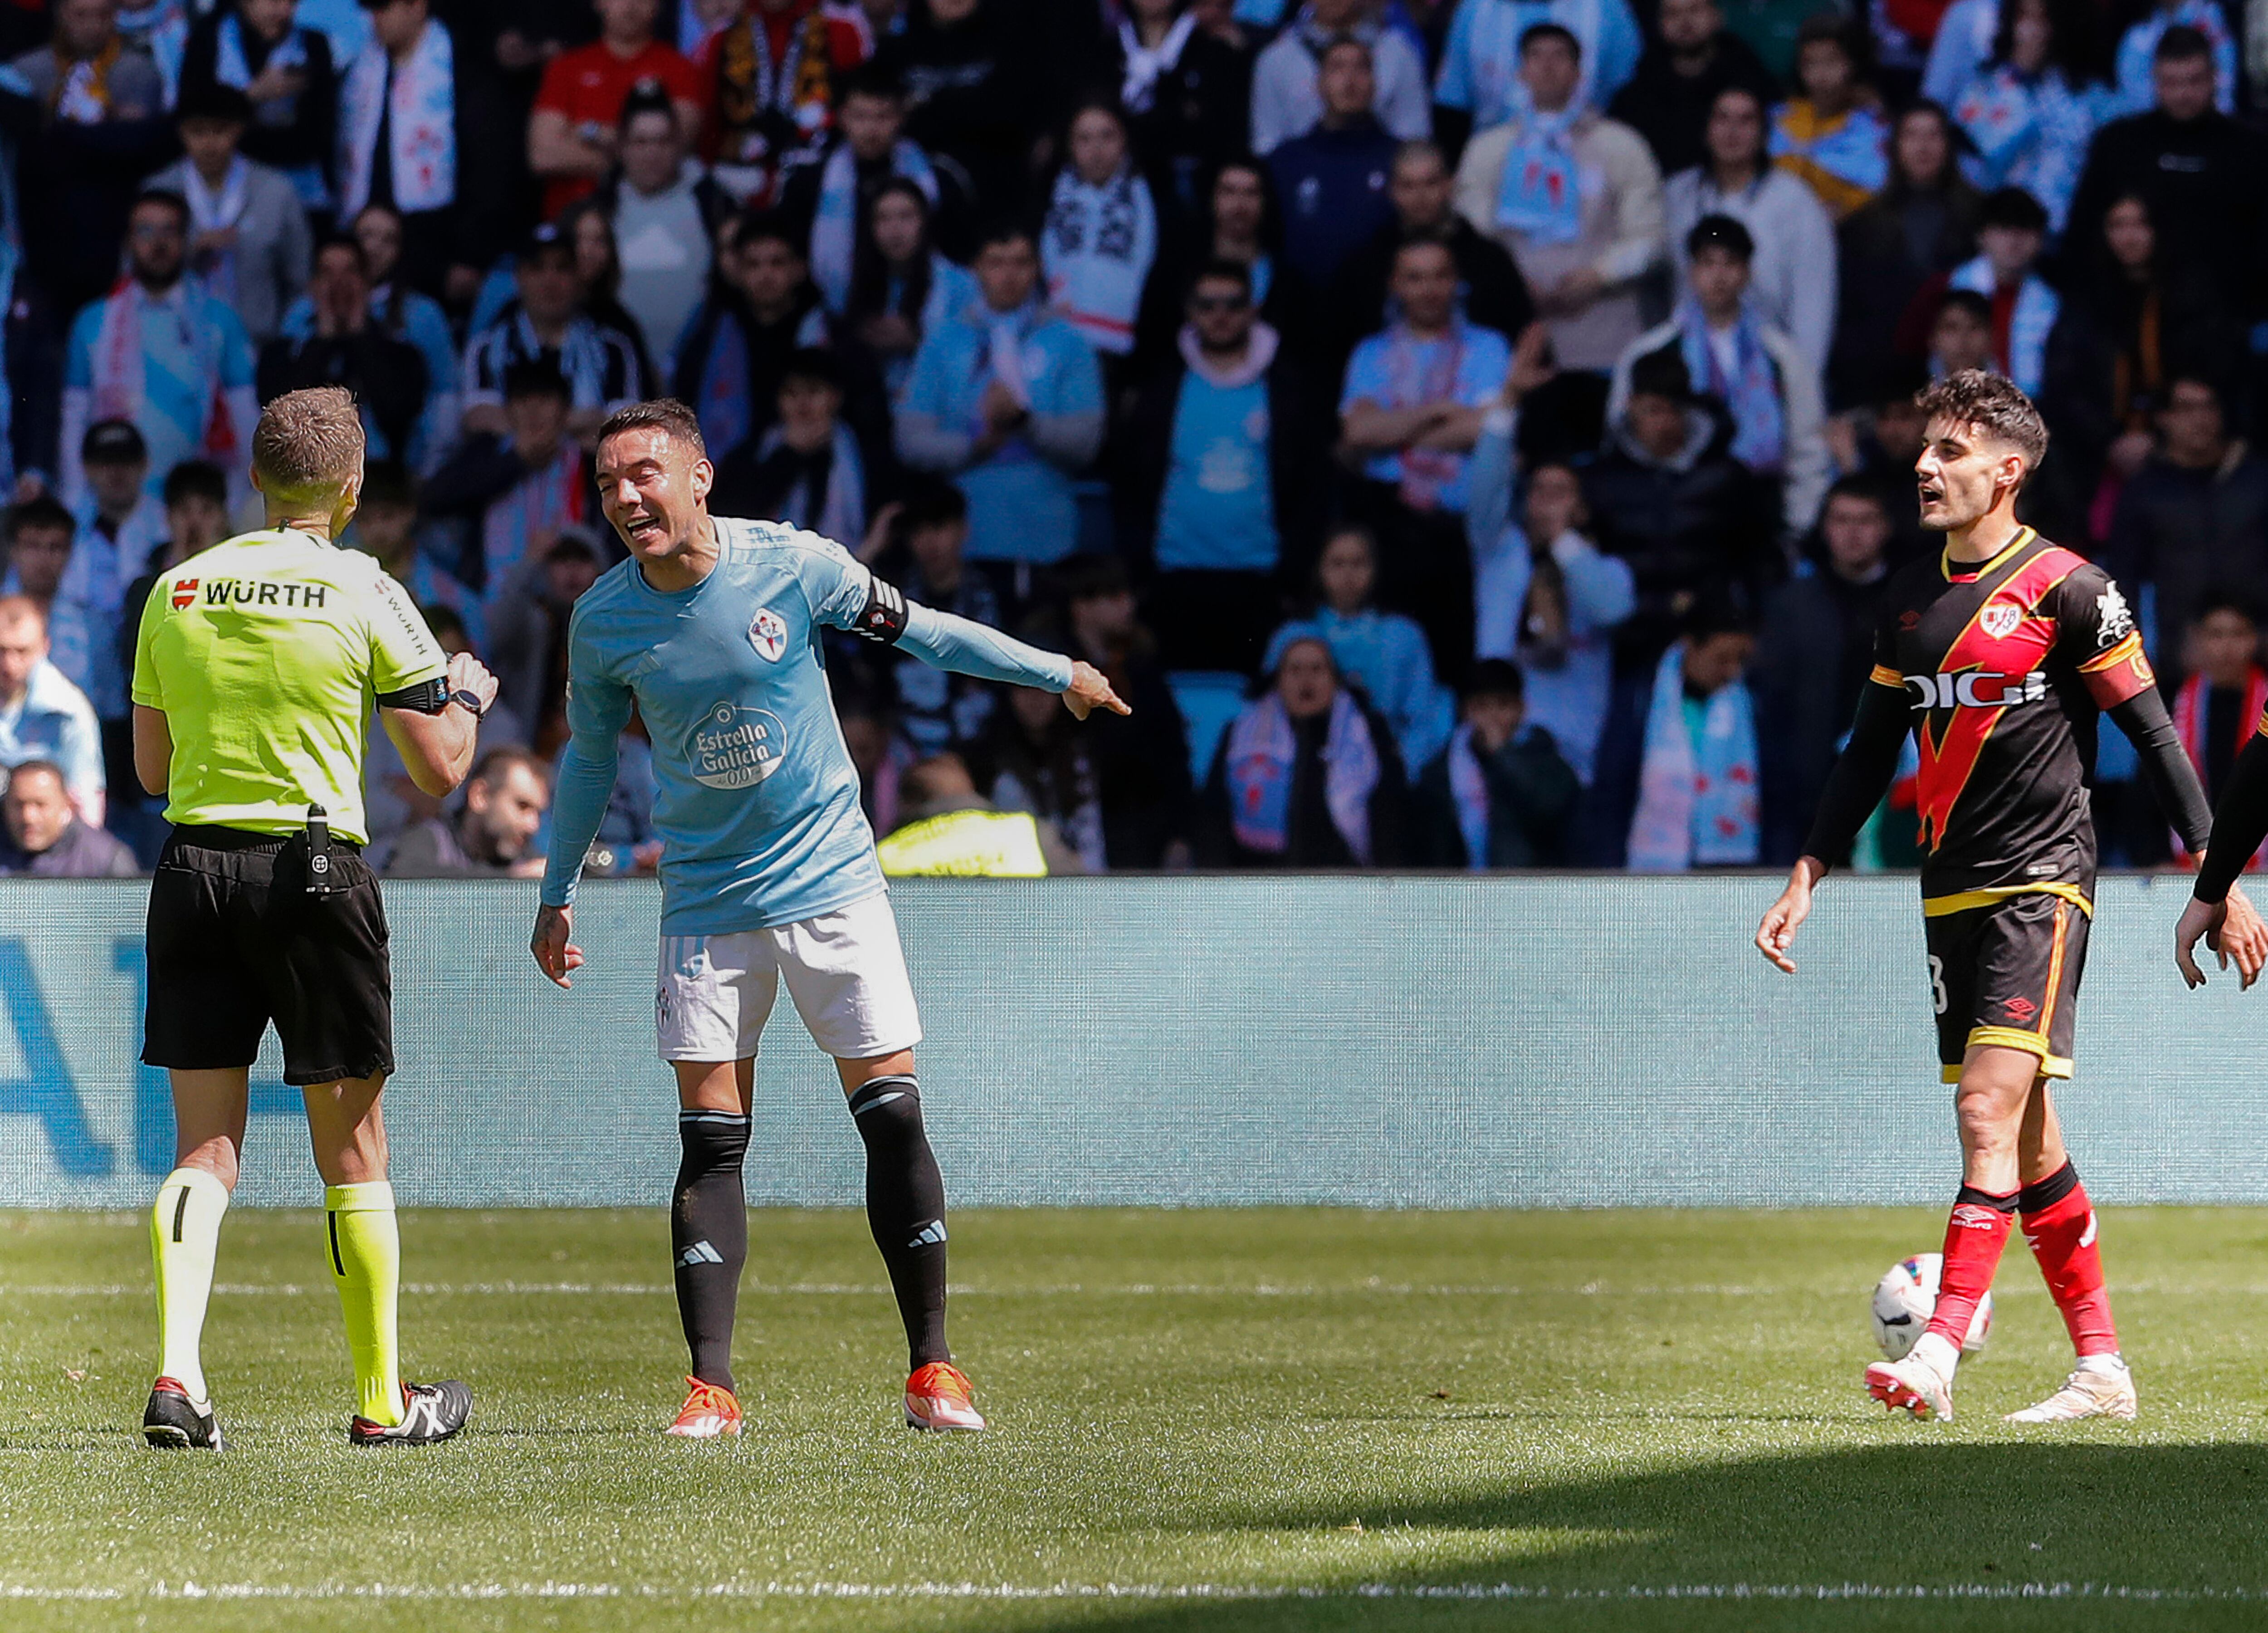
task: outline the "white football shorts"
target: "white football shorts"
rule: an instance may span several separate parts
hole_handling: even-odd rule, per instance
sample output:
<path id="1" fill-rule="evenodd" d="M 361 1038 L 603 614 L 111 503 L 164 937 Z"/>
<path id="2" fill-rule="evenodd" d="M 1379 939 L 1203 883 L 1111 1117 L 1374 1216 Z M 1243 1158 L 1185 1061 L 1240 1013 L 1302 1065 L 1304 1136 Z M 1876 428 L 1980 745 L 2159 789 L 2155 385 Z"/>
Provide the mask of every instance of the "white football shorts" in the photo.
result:
<path id="1" fill-rule="evenodd" d="M 721 1062 L 755 1057 L 783 975 L 795 1009 L 821 1051 L 838 1059 L 867 1059 L 912 1048 L 923 1035 L 889 899 L 878 894 L 832 913 L 777 927 L 729 934 L 661 937 L 656 995 L 657 1048 L 664 1061 Z"/>

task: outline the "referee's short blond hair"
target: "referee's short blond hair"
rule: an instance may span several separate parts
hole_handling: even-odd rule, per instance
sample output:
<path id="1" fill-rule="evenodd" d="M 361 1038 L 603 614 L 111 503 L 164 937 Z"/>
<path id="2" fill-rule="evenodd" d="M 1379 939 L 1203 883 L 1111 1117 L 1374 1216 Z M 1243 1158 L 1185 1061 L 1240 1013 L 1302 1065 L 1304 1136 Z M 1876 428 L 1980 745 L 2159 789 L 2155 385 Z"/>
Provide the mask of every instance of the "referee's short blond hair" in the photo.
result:
<path id="1" fill-rule="evenodd" d="M 354 395 L 342 386 L 325 386 L 290 392 L 272 400 L 264 409 L 252 439 L 252 463 L 262 493 L 270 504 L 290 509 L 320 507 L 331 504 L 362 472 L 365 449 L 364 434 Z"/>

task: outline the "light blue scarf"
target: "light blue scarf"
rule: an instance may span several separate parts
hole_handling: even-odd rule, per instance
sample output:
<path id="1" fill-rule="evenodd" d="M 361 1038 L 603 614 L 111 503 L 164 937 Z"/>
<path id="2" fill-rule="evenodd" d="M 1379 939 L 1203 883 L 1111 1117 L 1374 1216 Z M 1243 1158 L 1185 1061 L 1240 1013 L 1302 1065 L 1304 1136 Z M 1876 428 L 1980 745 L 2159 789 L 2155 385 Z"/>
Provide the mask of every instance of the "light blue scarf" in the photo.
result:
<path id="1" fill-rule="evenodd" d="M 2039 276 L 2030 273 L 2021 286 L 2011 315 L 2006 361 L 2008 379 L 2027 394 L 2037 394 L 2043 381 L 2045 347 L 2060 310 L 2059 298 Z M 1989 261 L 1981 255 L 1958 267 L 1948 278 L 1950 287 L 1970 291 L 1992 299 L 1995 291 L 1995 276 Z"/>
<path id="2" fill-rule="evenodd" d="M 438 18 L 430 19 L 408 63 L 394 72 L 389 124 L 393 182 L 397 207 L 407 214 L 449 207 L 456 198 L 455 87 L 453 44 L 447 29 Z M 380 125 L 387 111 L 387 52 L 374 40 L 346 70 L 342 81 L 339 136 L 346 193 L 341 202 L 340 217 L 351 220 L 367 202 L 367 188 Z"/>
<path id="3" fill-rule="evenodd" d="M 810 241 L 810 273 L 829 312 L 839 316 L 847 306 L 852 286 L 858 222 L 857 163 L 846 140 L 833 146 L 823 164 Z M 925 152 L 910 140 L 900 139 L 890 155 L 893 173 L 915 184 L 935 208 L 939 195 L 935 172 Z"/>
<path id="4" fill-rule="evenodd" d="M 1292 790 L 1298 741 L 1281 696 L 1272 692 L 1247 708 L 1231 727 L 1226 754 L 1226 770 L 1234 834 L 1245 849 L 1282 856 L 1289 849 Z M 1381 775 L 1381 762 L 1364 716 L 1347 692 L 1340 690 L 1333 701 L 1322 756 L 1325 768 L 1325 798 L 1334 824 L 1359 865 L 1369 866 L 1372 856 L 1368 802 Z"/>
<path id="5" fill-rule="evenodd" d="M 1536 244 L 1563 244 L 1576 241 L 1580 232 L 1580 191 L 1572 129 L 1582 112 L 1579 104 L 1552 114 L 1529 113 L 1521 118 L 1504 162 L 1495 215 L 1496 224 Z"/>
<path id="6" fill-rule="evenodd" d="M 1759 840 L 1757 750 L 1752 701 L 1745 682 L 1735 680 L 1708 699 L 1701 738 L 1696 743 L 1688 730 L 1684 705 L 1683 660 L 1687 644 L 1680 640 L 1666 652 L 1657 670 L 1646 730 L 1638 803 L 1629 837 L 1628 866 L 1634 872 L 1683 872 L 1695 866 L 1752 864 L 1757 860 Z"/>
<path id="7" fill-rule="evenodd" d="M 1692 389 L 1719 398 L 1730 411 L 1735 430 L 1729 452 L 1747 468 L 1762 474 L 1777 474 L 1784 465 L 1786 429 L 1779 378 L 1763 341 L 1761 326 L 1752 312 L 1745 307 L 1732 333 L 1736 370 L 1729 379 L 1719 371 L 1717 350 L 1709 343 L 1709 326 L 1697 299 L 1689 296 L 1677 313 L 1683 355 Z"/>
<path id="8" fill-rule="evenodd" d="M 1484 872 L 1490 867 L 1491 810 L 1485 776 L 1472 746 L 1473 728 L 1469 724 L 1461 724 L 1454 732 L 1447 750 L 1448 779 L 1469 872 Z"/>

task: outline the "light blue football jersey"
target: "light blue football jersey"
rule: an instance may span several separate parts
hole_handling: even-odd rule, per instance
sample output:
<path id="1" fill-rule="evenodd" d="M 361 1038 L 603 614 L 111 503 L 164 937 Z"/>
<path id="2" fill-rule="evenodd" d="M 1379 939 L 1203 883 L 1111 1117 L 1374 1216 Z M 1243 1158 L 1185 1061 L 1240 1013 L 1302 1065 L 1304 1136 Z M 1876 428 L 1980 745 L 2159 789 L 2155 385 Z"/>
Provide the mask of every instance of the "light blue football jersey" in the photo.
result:
<path id="1" fill-rule="evenodd" d="M 1071 664 L 969 622 L 907 603 L 833 541 L 779 525 L 718 518 L 718 565 L 692 590 L 670 594 L 652 589 L 632 560 L 609 570 L 576 605 L 570 629 L 569 746 L 561 763 L 541 901 L 553 906 L 571 903 L 583 858 L 598 829 L 615 775 L 616 741 L 635 702 L 650 738 L 658 789 L 653 823 L 662 842 L 663 930 L 672 935 L 725 934 L 782 925 L 833 912 L 885 890 L 856 770 L 842 735 L 822 665 L 821 626 L 859 631 L 895 608 L 905 609 L 900 646 L 943 668 L 1062 693 L 1070 684 Z"/>

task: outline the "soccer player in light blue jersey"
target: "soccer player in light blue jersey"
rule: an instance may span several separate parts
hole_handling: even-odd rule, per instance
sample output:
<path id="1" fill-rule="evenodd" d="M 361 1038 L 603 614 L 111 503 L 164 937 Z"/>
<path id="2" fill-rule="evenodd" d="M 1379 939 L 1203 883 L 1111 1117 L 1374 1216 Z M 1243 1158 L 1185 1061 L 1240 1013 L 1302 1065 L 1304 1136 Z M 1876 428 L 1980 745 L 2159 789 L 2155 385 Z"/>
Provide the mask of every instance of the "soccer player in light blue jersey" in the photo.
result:
<path id="1" fill-rule="evenodd" d="M 830 540 L 777 524 L 711 517 L 706 504 L 714 473 L 692 409 L 664 400 L 622 408 L 600 429 L 596 463 L 603 507 L 631 555 L 578 601 L 570 627 L 569 746 L 555 796 L 552 842 L 531 948 L 544 974 L 563 989 L 584 956 L 571 940 L 574 887 L 615 783 L 618 737 L 636 704 L 652 744 L 664 897 L 656 1005 L 659 1049 L 677 1074 L 682 1155 L 672 1213 L 676 1291 L 691 1359 L 688 1398 L 668 1433 L 698 1438 L 738 1433 L 741 1416 L 729 1362 L 737 1291 L 747 1246 L 742 1174 L 757 1043 L 781 980 L 818 1046 L 833 1057 L 867 1152 L 867 1210 L 909 1337 L 905 1419 L 915 1429 L 983 1428 L 945 1339 L 946 1239 L 943 1182 L 924 1129 L 913 1049 L 922 1034 L 893 915 L 822 666 L 822 625 L 902 647 L 942 669 L 1059 693 L 1074 716 L 1128 709 L 1094 666 L 1030 647 L 976 623 L 911 603 Z"/>

